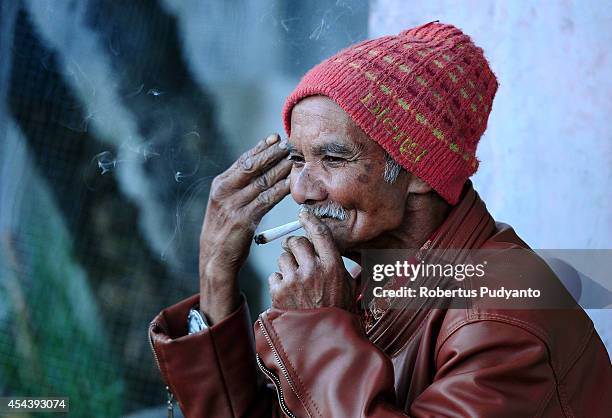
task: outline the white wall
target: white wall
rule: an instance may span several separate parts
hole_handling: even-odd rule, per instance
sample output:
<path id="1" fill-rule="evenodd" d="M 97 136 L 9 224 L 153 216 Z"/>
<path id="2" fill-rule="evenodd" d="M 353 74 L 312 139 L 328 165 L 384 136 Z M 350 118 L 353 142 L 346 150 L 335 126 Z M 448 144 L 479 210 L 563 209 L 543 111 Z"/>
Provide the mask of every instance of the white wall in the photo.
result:
<path id="1" fill-rule="evenodd" d="M 435 20 L 456 25 L 469 35 L 483 49 L 499 81 L 499 88 L 493 105 L 488 128 L 481 141 L 477 154 L 482 164 L 473 182 L 496 220 L 511 224 L 522 238 L 534 248 L 556 248 L 581 249 L 612 248 L 612 69 L 610 47 L 612 40 L 612 2 L 606 1 L 434 1 L 377 0 L 371 4 L 369 28 L 371 37 L 397 33 L 402 30 Z M 610 351 L 612 344 L 612 310 L 589 310 Z"/>
<path id="2" fill-rule="evenodd" d="M 609 120 L 612 109 L 612 64 L 609 52 L 612 41 L 612 3 L 587 1 L 546 1 L 542 2 L 510 1 L 420 1 L 380 0 L 372 3 L 370 18 L 370 37 L 397 33 L 401 30 L 434 20 L 457 25 L 469 35 L 484 49 L 500 85 L 492 110 L 488 129 L 481 142 L 477 155 L 482 162 L 473 181 L 497 220 L 510 223 L 531 246 L 539 248 L 612 248 L 612 125 Z"/>

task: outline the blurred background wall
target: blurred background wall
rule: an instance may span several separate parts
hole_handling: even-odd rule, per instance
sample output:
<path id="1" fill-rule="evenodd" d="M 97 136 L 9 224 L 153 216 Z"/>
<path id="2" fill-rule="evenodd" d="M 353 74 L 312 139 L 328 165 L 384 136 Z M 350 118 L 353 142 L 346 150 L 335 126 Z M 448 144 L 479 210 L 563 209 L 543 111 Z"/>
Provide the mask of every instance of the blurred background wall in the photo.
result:
<path id="1" fill-rule="evenodd" d="M 162 308 L 198 292 L 197 257 L 199 232 L 211 181 L 239 155 L 267 135 L 281 129 L 280 111 L 283 99 L 307 69 L 339 49 L 367 37 L 368 9 L 367 1 L 261 1 L 143 0 L 128 2 L 105 0 L 0 0 L 0 396 L 70 396 L 72 416 L 94 417 L 137 416 L 166 416 L 164 387 L 152 359 L 147 336 L 148 323 Z M 240 277 L 254 317 L 268 305 L 265 279 L 274 268 L 281 247 L 255 248 Z M 286 200 L 263 222 L 269 225 L 296 217 L 296 205 Z"/>
<path id="2" fill-rule="evenodd" d="M 71 396 L 71 416 L 164 416 L 165 391 L 153 363 L 146 334 L 147 324 L 160 309 L 196 292 L 198 236 L 211 180 L 244 151 L 271 132 L 282 132 L 280 113 L 283 100 L 306 70 L 336 51 L 355 42 L 438 19 L 461 26 L 484 49 L 501 83 L 488 127 L 478 152 L 482 165 L 474 181 L 496 219 L 510 223 L 534 248 L 612 248 L 611 137 L 606 117 L 611 107 L 611 70 L 607 46 L 612 40 L 610 2 L 489 2 L 353 1 L 151 0 L 124 2 L 105 0 L 0 0 L 0 394 Z M 240 278 L 254 316 L 269 305 L 265 279 L 275 268 L 280 243 L 253 249 Z M 263 219 L 262 229 L 296 218 L 297 206 L 288 198 Z M 589 311 L 609 344 L 610 310 Z"/>

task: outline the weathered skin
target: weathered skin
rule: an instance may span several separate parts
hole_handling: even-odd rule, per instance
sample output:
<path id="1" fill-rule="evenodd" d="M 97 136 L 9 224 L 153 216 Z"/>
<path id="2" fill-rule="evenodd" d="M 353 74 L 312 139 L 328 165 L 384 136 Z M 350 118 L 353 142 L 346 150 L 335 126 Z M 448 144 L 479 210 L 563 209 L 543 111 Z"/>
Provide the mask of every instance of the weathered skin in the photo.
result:
<path id="1" fill-rule="evenodd" d="M 254 232 L 261 219 L 269 210 L 289 193 L 289 186 L 286 178 L 291 168 L 291 163 L 285 159 L 287 152 L 285 144 L 280 144 L 278 135 L 272 135 L 245 153 L 228 169 L 213 180 L 200 238 L 199 270 L 200 274 L 200 307 L 211 324 L 216 323 L 235 310 L 239 303 L 238 274 L 247 257 Z"/>
<path id="2" fill-rule="evenodd" d="M 312 96 L 301 101 L 292 110 L 291 135 L 286 149 L 262 142 L 244 155 L 214 181 L 201 235 L 200 266 L 201 307 L 211 323 L 217 322 L 237 308 L 239 301 L 237 274 L 246 259 L 254 231 L 262 217 L 290 191 L 284 179 L 289 173 L 291 195 L 298 204 L 319 205 L 334 202 L 346 209 L 347 217 L 343 221 L 326 218 L 321 220 L 311 215 L 300 216 L 307 237 L 288 237 L 283 243 L 284 253 L 278 258 L 279 271 L 272 274 L 269 279 L 273 307 L 293 309 L 333 306 L 348 310 L 353 308 L 355 284 L 344 267 L 341 256 L 347 256 L 359 262 L 358 249 L 363 248 L 414 248 L 419 247 L 446 216 L 448 205 L 423 181 L 404 171 L 393 185 L 384 181 L 385 151 L 367 136 L 335 102 L 323 96 Z M 253 162 L 251 169 L 244 163 L 250 158 Z M 283 159 L 289 153 L 291 162 Z"/>

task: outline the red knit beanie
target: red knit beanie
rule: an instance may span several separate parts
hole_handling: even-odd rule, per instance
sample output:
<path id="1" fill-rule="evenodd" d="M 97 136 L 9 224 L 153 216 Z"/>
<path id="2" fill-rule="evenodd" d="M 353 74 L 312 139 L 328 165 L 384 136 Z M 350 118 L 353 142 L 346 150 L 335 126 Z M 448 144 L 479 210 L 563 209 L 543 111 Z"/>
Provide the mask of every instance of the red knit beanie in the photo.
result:
<path id="1" fill-rule="evenodd" d="M 387 36 L 362 42 L 345 49 L 311 69 L 303 78 L 285 102 L 283 116 L 285 130 L 290 134 L 290 119 L 293 106 L 306 96 L 323 95 L 335 101 L 367 135 L 383 147 L 400 165 L 426 182 L 451 204 L 456 204 L 465 182 L 477 169 L 479 162 L 475 155 L 477 144 L 486 127 L 493 99 L 498 86 L 496 78 L 484 57 L 482 49 L 474 45 L 470 38 L 452 25 L 433 22 L 402 32 L 396 36 Z"/>

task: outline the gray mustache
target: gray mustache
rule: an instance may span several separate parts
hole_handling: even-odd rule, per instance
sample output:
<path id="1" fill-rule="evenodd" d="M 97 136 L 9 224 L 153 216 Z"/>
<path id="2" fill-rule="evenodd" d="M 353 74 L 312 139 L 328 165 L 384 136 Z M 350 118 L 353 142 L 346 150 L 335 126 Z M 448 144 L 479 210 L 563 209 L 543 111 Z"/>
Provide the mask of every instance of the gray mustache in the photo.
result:
<path id="1" fill-rule="evenodd" d="M 347 215 L 347 211 L 340 205 L 334 202 L 329 202 L 326 204 L 317 206 L 309 205 L 304 204 L 300 205 L 300 211 L 304 211 L 310 213 L 319 218 L 324 218 L 324 217 L 336 219 L 342 221 L 346 219 Z"/>

